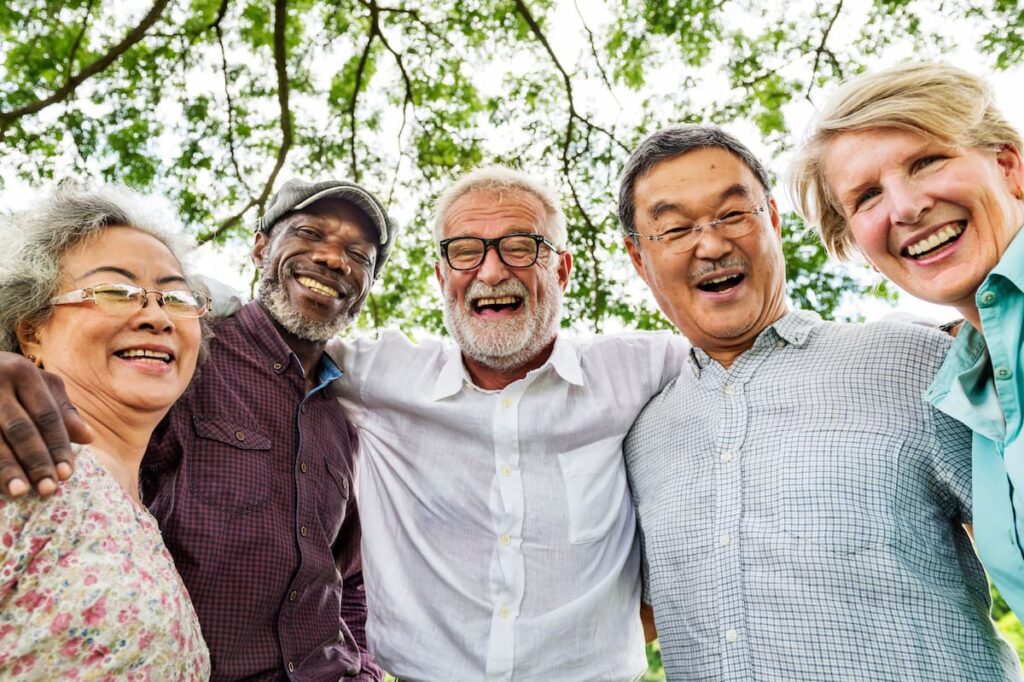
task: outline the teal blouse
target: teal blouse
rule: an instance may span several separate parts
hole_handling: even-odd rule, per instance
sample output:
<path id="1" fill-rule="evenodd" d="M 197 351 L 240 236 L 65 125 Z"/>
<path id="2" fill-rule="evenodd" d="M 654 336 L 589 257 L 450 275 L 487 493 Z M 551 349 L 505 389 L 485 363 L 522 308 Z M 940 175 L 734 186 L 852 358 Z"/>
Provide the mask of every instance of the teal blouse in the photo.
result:
<path id="1" fill-rule="evenodd" d="M 1017 614 L 1024 618 L 1024 444 L 1022 412 L 1024 391 L 1024 238 L 1021 231 L 975 294 L 984 336 L 969 324 L 964 325 L 926 396 L 933 405 L 973 429 L 973 518 L 975 541 L 981 559 L 1002 595 Z"/>

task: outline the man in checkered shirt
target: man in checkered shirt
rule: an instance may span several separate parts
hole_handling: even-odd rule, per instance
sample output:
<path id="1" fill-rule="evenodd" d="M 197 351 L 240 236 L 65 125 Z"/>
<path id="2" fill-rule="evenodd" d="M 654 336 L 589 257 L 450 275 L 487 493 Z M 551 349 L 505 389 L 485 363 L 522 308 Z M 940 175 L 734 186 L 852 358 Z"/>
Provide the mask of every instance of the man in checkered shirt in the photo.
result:
<path id="1" fill-rule="evenodd" d="M 669 680 L 1018 680 L 1020 663 L 990 622 L 988 584 L 963 525 L 971 523 L 971 446 L 968 430 L 925 403 L 921 396 L 942 361 L 950 340 L 939 331 L 895 323 L 857 325 L 825 323 L 812 313 L 787 308 L 779 216 L 764 168 L 743 144 L 715 127 L 683 126 L 661 130 L 643 141 L 627 163 L 620 186 L 620 218 L 631 260 L 666 315 L 696 346 L 679 376 L 644 409 L 627 438 L 624 449 L 644 550 L 644 599 L 654 607 L 665 669 Z"/>

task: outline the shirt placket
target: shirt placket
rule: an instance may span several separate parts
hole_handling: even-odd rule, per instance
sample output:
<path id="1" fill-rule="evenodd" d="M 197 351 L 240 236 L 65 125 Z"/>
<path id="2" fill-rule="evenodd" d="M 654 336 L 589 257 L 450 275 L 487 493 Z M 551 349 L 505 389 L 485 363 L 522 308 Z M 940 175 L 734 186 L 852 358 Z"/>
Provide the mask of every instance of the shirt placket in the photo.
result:
<path id="1" fill-rule="evenodd" d="M 289 675 L 293 674 L 301 662 L 301 652 L 296 651 L 296 643 L 287 634 L 293 630 L 297 606 L 303 602 L 304 593 L 310 584 L 302 567 L 310 565 L 310 557 L 315 550 L 316 515 L 316 477 L 309 472 L 321 469 L 313 466 L 314 454 L 311 439 L 302 436 L 310 431 L 304 428 L 304 422 L 311 418 L 307 416 L 308 404 L 326 384 L 322 383 L 306 394 L 296 408 L 295 417 L 297 444 L 293 474 L 296 498 L 295 536 L 299 554 L 299 568 L 288 587 L 287 594 L 278 618 L 279 641 Z"/>
<path id="2" fill-rule="evenodd" d="M 492 575 L 501 576 L 492 593 L 494 598 L 487 655 L 486 674 L 488 680 L 511 680 L 514 672 L 515 631 L 524 592 L 525 571 L 521 537 L 524 512 L 524 492 L 520 466 L 520 437 L 519 430 L 520 404 L 530 382 L 528 378 L 508 386 L 498 394 L 493 414 L 494 456 L 498 506 L 492 507 L 497 549 L 494 555 L 497 571 L 492 571 Z"/>

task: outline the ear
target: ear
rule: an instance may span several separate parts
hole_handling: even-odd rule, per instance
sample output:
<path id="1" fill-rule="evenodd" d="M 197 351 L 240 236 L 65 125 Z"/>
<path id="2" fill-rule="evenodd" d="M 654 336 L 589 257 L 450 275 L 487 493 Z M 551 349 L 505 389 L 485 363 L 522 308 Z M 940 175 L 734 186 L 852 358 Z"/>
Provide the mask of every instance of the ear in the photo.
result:
<path id="1" fill-rule="evenodd" d="M 768 201 L 769 207 L 769 215 L 774 231 L 781 241 L 781 220 L 775 198 L 769 197 Z"/>
<path id="2" fill-rule="evenodd" d="M 570 251 L 564 251 L 556 255 L 558 256 L 557 266 L 557 274 L 559 283 L 562 290 L 565 291 L 568 285 L 572 266 L 572 257 Z"/>
<path id="3" fill-rule="evenodd" d="M 444 290 L 445 279 L 444 277 L 442 265 L 440 261 L 435 261 L 435 275 L 441 289 Z"/>
<path id="4" fill-rule="evenodd" d="M 647 279 L 643 259 L 643 255 L 639 248 L 637 241 L 634 237 L 626 236 L 624 239 L 624 243 L 634 269 L 641 278 L 647 283 Z"/>
<path id="5" fill-rule="evenodd" d="M 1011 192 L 1016 196 L 1022 186 L 1024 186 L 1024 163 L 1021 158 L 1020 151 L 1016 149 L 1013 145 L 1005 144 L 996 154 L 996 160 Z"/>
<path id="6" fill-rule="evenodd" d="M 270 240 L 267 234 L 262 231 L 258 231 L 255 236 L 251 254 L 252 262 L 257 268 L 261 268 L 268 248 L 269 248 Z"/>
<path id="7" fill-rule="evenodd" d="M 23 320 L 18 322 L 15 331 L 22 354 L 26 356 L 31 355 L 38 357 L 42 357 L 42 341 L 40 332 L 42 331 L 39 324 Z"/>

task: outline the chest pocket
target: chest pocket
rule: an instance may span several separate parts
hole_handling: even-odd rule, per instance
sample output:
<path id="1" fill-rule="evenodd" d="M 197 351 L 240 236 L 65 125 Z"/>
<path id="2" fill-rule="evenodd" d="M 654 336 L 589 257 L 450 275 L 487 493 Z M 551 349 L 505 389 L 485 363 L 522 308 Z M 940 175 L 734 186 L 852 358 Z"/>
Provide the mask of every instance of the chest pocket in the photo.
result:
<path id="1" fill-rule="evenodd" d="M 320 486 L 321 516 L 326 536 L 332 542 L 337 537 L 343 522 L 345 518 L 350 491 L 350 482 L 351 478 L 343 465 L 334 465 L 329 461 L 325 461 L 327 476 Z"/>
<path id="2" fill-rule="evenodd" d="M 902 445 L 902 440 L 887 435 L 853 430 L 790 431 L 780 437 L 777 489 L 780 495 L 781 526 L 785 532 L 837 552 L 854 553 L 889 543 L 894 531 L 895 472 Z"/>
<path id="3" fill-rule="evenodd" d="M 272 443 L 270 435 L 232 418 L 193 416 L 194 435 L 188 468 L 190 492 L 206 505 L 231 513 L 243 514 L 259 510 L 267 503 L 270 491 L 270 451 Z"/>
<path id="4" fill-rule="evenodd" d="M 569 516 L 569 541 L 575 544 L 590 543 L 603 538 L 623 515 L 631 512 L 627 497 L 627 484 L 621 448 L 622 437 L 617 435 L 562 454 L 558 456 L 565 490 Z"/>

